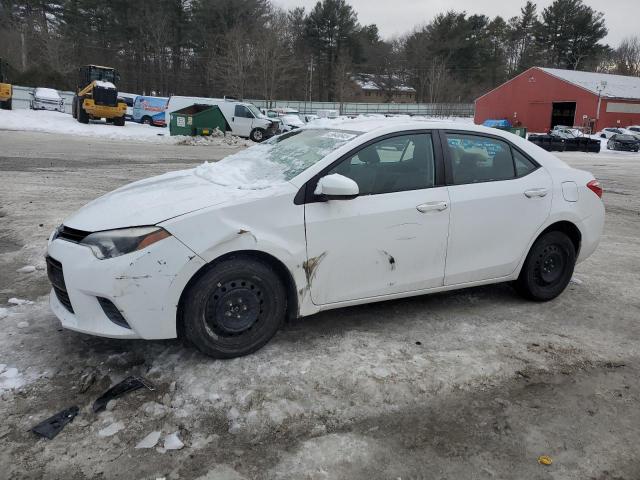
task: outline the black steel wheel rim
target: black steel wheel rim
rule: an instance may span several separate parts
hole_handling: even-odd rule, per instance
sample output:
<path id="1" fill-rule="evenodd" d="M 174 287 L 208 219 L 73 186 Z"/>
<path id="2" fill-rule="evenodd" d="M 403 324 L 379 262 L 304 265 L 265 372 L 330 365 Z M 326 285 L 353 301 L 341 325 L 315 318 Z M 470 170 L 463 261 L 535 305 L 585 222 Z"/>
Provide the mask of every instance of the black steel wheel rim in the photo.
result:
<path id="1" fill-rule="evenodd" d="M 548 245 L 540 254 L 536 263 L 536 278 L 541 285 L 551 285 L 558 282 L 563 277 L 567 263 L 567 254 L 559 245 Z"/>
<path id="2" fill-rule="evenodd" d="M 205 322 L 207 327 L 213 331 L 216 335 L 225 337 L 238 336 L 247 333 L 259 324 L 264 310 L 264 293 L 261 287 L 248 279 L 235 279 L 223 283 L 219 283 L 208 299 L 205 311 Z"/>

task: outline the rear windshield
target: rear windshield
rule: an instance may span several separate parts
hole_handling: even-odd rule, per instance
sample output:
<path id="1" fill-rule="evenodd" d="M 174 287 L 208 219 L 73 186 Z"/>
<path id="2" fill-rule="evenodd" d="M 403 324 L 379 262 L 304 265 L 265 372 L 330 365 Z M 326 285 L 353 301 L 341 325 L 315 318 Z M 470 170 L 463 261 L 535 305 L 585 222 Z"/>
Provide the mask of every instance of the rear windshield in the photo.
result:
<path id="1" fill-rule="evenodd" d="M 636 140 L 636 138 L 630 135 L 616 135 L 615 139 L 618 140 Z"/>
<path id="2" fill-rule="evenodd" d="M 349 142 L 361 134 L 360 132 L 326 129 L 300 129 L 274 137 L 267 141 L 227 157 L 217 163 L 206 163 L 194 170 L 195 175 L 199 176 L 219 185 L 245 189 L 260 189 L 267 188 L 275 184 L 290 180 L 319 161 L 326 156 Z"/>

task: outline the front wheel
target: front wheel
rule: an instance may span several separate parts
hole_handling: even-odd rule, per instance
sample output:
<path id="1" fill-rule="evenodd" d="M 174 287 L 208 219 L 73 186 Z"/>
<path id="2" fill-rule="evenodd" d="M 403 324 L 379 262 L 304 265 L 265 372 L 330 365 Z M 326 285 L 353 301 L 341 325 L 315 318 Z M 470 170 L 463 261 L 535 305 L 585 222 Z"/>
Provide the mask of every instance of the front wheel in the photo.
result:
<path id="1" fill-rule="evenodd" d="M 209 269 L 194 282 L 186 293 L 183 305 L 184 332 L 186 339 L 195 345 L 203 353 L 216 358 L 233 358 L 249 354 L 259 349 L 273 337 L 284 321 L 286 310 L 286 297 L 284 287 L 278 275 L 267 265 L 254 259 L 240 256 L 226 259 Z"/>
<path id="2" fill-rule="evenodd" d="M 253 141 L 258 143 L 263 141 L 265 136 L 265 131 L 260 128 L 256 128 L 251 131 L 250 135 L 250 139 Z"/>
<path id="3" fill-rule="evenodd" d="M 528 255 L 516 284 L 518 290 L 525 297 L 535 301 L 548 301 L 554 299 L 564 291 L 573 274 L 576 260 L 576 249 L 570 238 L 564 233 L 557 231 L 553 231 L 545 234 L 536 240 Z"/>

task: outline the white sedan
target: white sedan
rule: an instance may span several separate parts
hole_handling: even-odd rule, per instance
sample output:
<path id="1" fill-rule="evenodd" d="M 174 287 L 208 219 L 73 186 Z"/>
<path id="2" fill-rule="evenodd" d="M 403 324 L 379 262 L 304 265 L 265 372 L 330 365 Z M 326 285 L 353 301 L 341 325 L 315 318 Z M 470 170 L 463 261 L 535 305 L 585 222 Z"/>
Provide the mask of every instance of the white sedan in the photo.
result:
<path id="1" fill-rule="evenodd" d="M 601 187 L 590 173 L 570 168 L 556 157 L 521 138 L 499 130 L 454 123 L 358 119 L 320 123 L 319 127 L 298 129 L 225 158 L 219 162 L 143 180 L 118 189 L 86 205 L 68 218 L 50 237 L 47 257 L 49 278 L 52 284 L 51 307 L 66 329 L 115 338 L 165 339 L 183 336 L 211 357 L 228 358 L 252 353 L 270 340 L 287 317 L 309 316 L 322 310 L 502 282 L 513 282 L 519 292 L 533 301 L 548 301 L 562 293 L 572 276 L 574 265 L 590 256 L 598 245 L 605 220 Z"/>

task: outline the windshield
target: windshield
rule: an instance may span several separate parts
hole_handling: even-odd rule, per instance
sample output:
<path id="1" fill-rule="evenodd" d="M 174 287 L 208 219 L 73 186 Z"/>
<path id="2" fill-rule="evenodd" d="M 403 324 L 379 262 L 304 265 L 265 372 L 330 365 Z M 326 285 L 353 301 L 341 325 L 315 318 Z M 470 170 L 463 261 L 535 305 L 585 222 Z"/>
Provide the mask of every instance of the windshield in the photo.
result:
<path id="1" fill-rule="evenodd" d="M 258 109 L 258 108 L 251 104 L 246 105 L 246 106 L 249 110 L 253 114 L 255 118 L 265 118 L 265 115 L 262 114 Z"/>
<path id="2" fill-rule="evenodd" d="M 264 189 L 290 180 L 335 150 L 341 147 L 358 136 L 362 132 L 324 129 L 300 129 L 278 136 L 267 141 L 231 155 L 216 163 L 206 163 L 194 169 L 194 174 L 211 182 L 223 186 L 241 189 Z"/>

